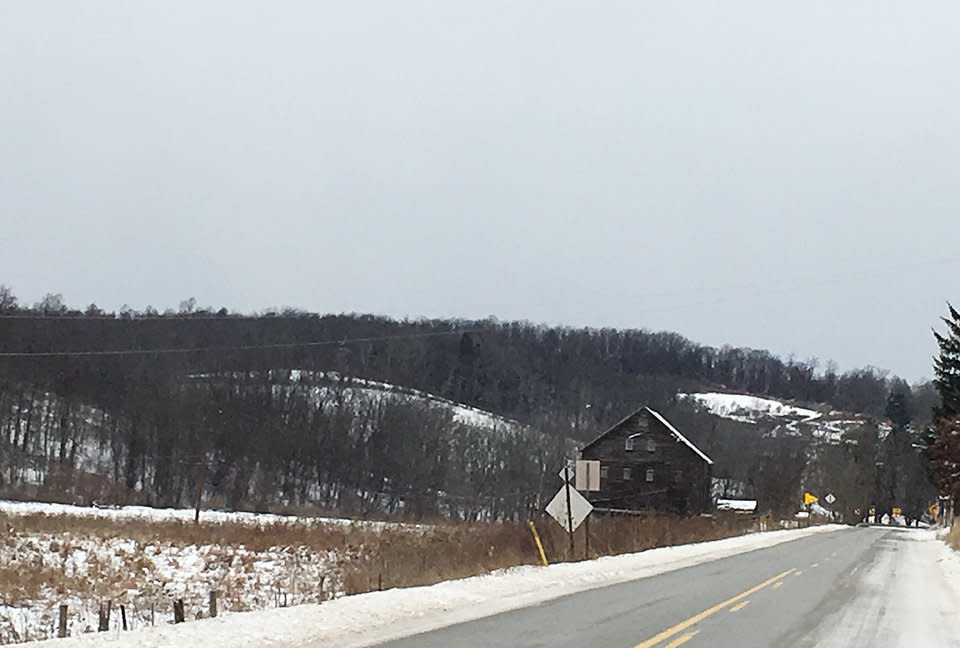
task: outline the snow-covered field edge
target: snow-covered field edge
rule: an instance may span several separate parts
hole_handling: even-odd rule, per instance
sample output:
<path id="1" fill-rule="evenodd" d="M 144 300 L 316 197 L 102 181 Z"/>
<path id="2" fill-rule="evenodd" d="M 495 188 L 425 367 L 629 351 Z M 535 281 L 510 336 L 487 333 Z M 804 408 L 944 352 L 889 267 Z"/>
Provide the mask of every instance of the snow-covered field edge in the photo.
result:
<path id="1" fill-rule="evenodd" d="M 119 648 L 155 648 L 171 646 L 202 646 L 206 648 L 245 648 L 260 646 L 356 648 L 536 604 L 568 594 L 654 575 L 798 539 L 812 534 L 837 531 L 849 528 L 841 525 L 827 525 L 802 529 L 766 532 L 708 542 L 668 547 L 574 563 L 560 563 L 545 567 L 518 567 L 487 575 L 440 583 L 432 586 L 390 590 L 350 596 L 320 604 L 250 612 L 174 625 L 167 625 L 127 632 L 92 633 L 65 639 L 55 639 L 33 644 L 41 647 L 108 646 Z"/>

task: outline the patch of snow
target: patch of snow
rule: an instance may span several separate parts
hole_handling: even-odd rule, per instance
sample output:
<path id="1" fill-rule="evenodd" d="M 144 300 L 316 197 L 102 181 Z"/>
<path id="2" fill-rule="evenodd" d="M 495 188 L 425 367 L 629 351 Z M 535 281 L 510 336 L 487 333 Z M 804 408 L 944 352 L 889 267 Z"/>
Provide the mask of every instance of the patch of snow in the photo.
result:
<path id="1" fill-rule="evenodd" d="M 154 508 L 143 506 L 103 507 L 86 507 L 64 504 L 27 501 L 0 500 L 0 512 L 9 516 L 23 516 L 37 514 L 51 516 L 64 515 L 116 520 L 135 519 L 144 519 L 152 521 L 173 521 L 194 522 L 195 508 Z M 392 522 L 352 520 L 344 518 L 311 517 L 247 512 L 233 512 L 201 509 L 200 520 L 205 523 L 239 523 L 254 526 L 265 526 L 279 523 L 294 524 L 328 524 L 361 525 L 379 529 L 391 527 L 418 528 L 423 525 L 404 524 Z"/>
<path id="2" fill-rule="evenodd" d="M 725 499 L 721 498 L 716 500 L 716 506 L 718 510 L 729 510 L 749 512 L 755 512 L 758 503 L 757 500 Z"/>

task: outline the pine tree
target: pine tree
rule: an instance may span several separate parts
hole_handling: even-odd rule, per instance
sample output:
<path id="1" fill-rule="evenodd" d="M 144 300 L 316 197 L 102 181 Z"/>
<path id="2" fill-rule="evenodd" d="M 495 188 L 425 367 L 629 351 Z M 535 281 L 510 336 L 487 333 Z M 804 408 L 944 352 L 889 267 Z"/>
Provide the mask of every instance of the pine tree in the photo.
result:
<path id="1" fill-rule="evenodd" d="M 941 497 L 948 499 L 954 513 L 960 510 L 960 415 L 951 419 L 941 419 L 936 439 L 928 448 L 928 453 L 934 484 Z"/>
<path id="2" fill-rule="evenodd" d="M 941 318 L 948 328 L 945 336 L 933 331 L 939 348 L 939 355 L 934 361 L 935 385 L 940 397 L 940 405 L 933 410 L 933 428 L 927 438 L 927 454 L 934 484 L 942 497 L 949 498 L 955 513 L 960 502 L 960 313 L 948 303 L 949 318 Z"/>
<path id="3" fill-rule="evenodd" d="M 960 314 L 948 303 L 949 318 L 945 317 L 941 318 L 947 326 L 947 333 L 943 335 L 933 331 L 939 348 L 939 355 L 934 361 L 935 384 L 941 399 L 941 405 L 934 410 L 934 424 L 939 425 L 941 421 L 951 419 L 960 414 Z"/>

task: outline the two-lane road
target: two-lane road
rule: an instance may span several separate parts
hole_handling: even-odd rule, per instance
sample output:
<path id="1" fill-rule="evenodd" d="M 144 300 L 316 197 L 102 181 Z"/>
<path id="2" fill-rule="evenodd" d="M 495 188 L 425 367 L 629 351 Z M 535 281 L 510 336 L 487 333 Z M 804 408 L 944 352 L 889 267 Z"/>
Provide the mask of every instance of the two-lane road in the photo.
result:
<path id="1" fill-rule="evenodd" d="M 383 644 L 390 648 L 435 648 L 504 646 L 553 648 L 593 646 L 633 648 L 724 648 L 828 646 L 909 647 L 960 646 L 960 633 L 954 622 L 960 612 L 960 601 L 937 567 L 936 547 L 928 532 L 873 528 L 858 528 L 838 532 L 815 535 L 767 548 L 647 578 L 575 594 L 533 606 Z"/>

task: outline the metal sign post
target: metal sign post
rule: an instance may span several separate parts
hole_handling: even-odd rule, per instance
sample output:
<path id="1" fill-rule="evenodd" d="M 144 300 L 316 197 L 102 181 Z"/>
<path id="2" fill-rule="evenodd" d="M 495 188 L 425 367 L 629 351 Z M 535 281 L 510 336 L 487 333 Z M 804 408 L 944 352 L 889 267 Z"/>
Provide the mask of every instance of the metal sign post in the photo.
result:
<path id="1" fill-rule="evenodd" d="M 584 543 L 585 549 L 584 556 L 585 560 L 589 560 L 589 513 L 585 520 L 585 539 Z M 589 489 L 589 484 L 591 483 L 590 476 L 590 462 L 585 462 L 586 466 L 585 475 L 586 479 L 585 480 Z"/>
<path id="2" fill-rule="evenodd" d="M 574 551 L 574 539 L 573 532 L 574 528 L 572 520 L 572 512 L 570 494 L 570 469 L 568 464 L 565 468 L 565 483 L 567 516 L 568 523 L 569 547 L 570 556 L 572 559 Z"/>

